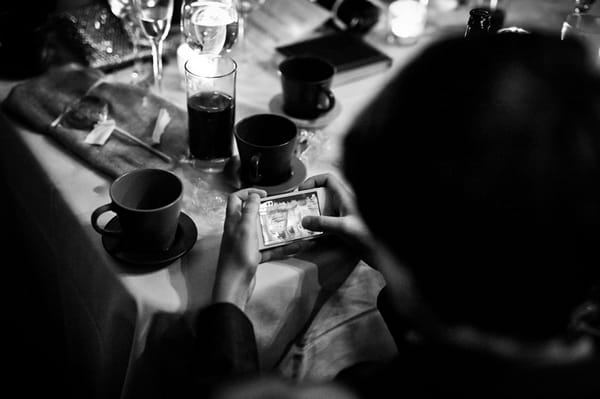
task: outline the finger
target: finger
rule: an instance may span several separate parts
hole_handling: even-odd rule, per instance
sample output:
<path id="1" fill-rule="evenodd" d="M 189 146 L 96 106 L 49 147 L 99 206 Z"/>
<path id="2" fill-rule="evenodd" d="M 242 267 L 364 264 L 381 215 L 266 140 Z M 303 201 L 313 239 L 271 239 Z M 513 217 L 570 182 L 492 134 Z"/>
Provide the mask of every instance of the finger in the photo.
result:
<path id="1" fill-rule="evenodd" d="M 324 174 L 316 175 L 309 178 L 299 186 L 299 190 L 303 190 L 318 187 L 325 187 L 331 190 L 335 194 L 339 196 L 343 200 L 351 195 L 351 191 L 341 179 L 330 173 L 326 173 Z"/>
<path id="2" fill-rule="evenodd" d="M 267 196 L 268 193 L 264 190 L 256 188 L 247 188 L 248 192 L 251 193 L 257 194 L 260 197 L 258 198 L 263 198 Z"/>
<path id="3" fill-rule="evenodd" d="M 226 209 L 226 218 L 233 218 L 239 216 L 240 212 L 239 212 L 242 205 L 242 200 L 239 196 L 238 193 L 231 193 L 228 197 L 228 199 Z"/>
<path id="4" fill-rule="evenodd" d="M 228 198 L 226 210 L 226 216 L 230 218 L 235 217 L 240 215 L 243 204 L 243 202 L 247 200 L 249 195 L 253 194 L 257 194 L 261 198 L 267 195 L 266 191 L 260 189 L 252 188 L 248 188 L 231 193 Z"/>
<path id="5" fill-rule="evenodd" d="M 341 217 L 325 216 L 305 216 L 302 220 L 302 225 L 303 227 L 313 231 L 334 232 L 340 231 L 341 227 Z"/>
<path id="6" fill-rule="evenodd" d="M 231 194 L 236 196 L 242 201 L 246 201 L 248 198 L 250 194 L 256 194 L 261 198 L 266 196 L 267 192 L 263 190 L 255 188 L 249 188 L 245 189 L 239 190 Z"/>
<path id="7" fill-rule="evenodd" d="M 261 251 L 261 262 L 266 262 L 272 260 L 283 259 L 294 255 L 307 249 L 315 245 L 315 240 L 302 240 L 300 241 L 294 242 L 286 245 L 267 250 Z"/>
<path id="8" fill-rule="evenodd" d="M 330 180 L 331 174 L 325 173 L 326 174 L 321 174 L 310 177 L 300 184 L 298 188 L 299 190 L 303 190 L 312 188 L 321 187 L 328 187 L 328 180 Z"/>
<path id="9" fill-rule="evenodd" d="M 329 176 L 327 180 L 327 187 L 333 192 L 339 195 L 343 199 L 348 198 L 351 194 L 351 190 L 344 184 L 342 180 L 333 176 Z"/>
<path id="10" fill-rule="evenodd" d="M 242 212 L 242 219 L 249 220 L 253 220 L 257 217 L 260 204 L 260 196 L 256 193 L 249 193 L 248 198 L 244 204 Z"/>

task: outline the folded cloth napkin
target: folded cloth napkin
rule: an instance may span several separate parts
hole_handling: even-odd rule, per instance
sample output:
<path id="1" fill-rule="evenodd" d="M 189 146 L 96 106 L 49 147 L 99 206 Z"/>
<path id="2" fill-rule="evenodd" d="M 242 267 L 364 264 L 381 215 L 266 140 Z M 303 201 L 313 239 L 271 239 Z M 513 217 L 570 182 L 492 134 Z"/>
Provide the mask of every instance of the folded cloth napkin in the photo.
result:
<path id="1" fill-rule="evenodd" d="M 128 171 L 142 167 L 153 167 L 165 169 L 174 169 L 187 151 L 187 125 L 185 111 L 165 100 L 152 94 L 146 89 L 123 83 L 110 82 L 101 71 L 77 64 L 69 64 L 52 68 L 43 74 L 22 83 L 13 88 L 4 102 L 3 107 L 6 112 L 33 130 L 51 137 L 99 171 L 111 177 L 116 177 Z M 63 118 L 57 126 L 51 127 L 52 122 L 68 107 L 73 105 L 86 95 L 101 99 L 108 105 L 108 117 L 115 120 L 118 127 L 125 130 L 150 145 L 170 156 L 174 160 L 169 163 L 130 140 L 114 133 L 103 146 L 92 145 L 84 142 L 89 130 L 70 125 L 67 117 Z M 165 109 L 172 118 L 166 126 L 159 144 L 153 144 L 152 135 L 157 118 L 161 109 Z"/>

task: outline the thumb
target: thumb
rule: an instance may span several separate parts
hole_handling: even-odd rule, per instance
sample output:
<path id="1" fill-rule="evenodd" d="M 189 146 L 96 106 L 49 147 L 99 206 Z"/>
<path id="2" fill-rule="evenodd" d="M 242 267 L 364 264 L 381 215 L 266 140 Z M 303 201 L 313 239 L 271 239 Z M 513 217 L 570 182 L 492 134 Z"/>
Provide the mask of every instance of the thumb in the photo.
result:
<path id="1" fill-rule="evenodd" d="M 325 216 L 305 216 L 302 220 L 302 226 L 310 230 L 315 231 L 321 231 L 330 233 L 334 233 L 339 232 L 341 228 L 340 223 L 339 217 Z"/>

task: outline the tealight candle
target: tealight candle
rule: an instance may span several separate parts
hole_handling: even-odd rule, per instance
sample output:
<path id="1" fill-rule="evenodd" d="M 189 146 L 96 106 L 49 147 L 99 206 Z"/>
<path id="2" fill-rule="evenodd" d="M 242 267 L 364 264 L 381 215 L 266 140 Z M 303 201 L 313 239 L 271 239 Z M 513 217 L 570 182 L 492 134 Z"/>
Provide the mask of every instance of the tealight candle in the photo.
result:
<path id="1" fill-rule="evenodd" d="M 391 34 L 392 41 L 402 44 L 413 44 L 417 42 L 419 37 L 423 34 L 425 27 L 427 16 L 427 0 L 397 0 L 388 5 L 388 24 Z"/>

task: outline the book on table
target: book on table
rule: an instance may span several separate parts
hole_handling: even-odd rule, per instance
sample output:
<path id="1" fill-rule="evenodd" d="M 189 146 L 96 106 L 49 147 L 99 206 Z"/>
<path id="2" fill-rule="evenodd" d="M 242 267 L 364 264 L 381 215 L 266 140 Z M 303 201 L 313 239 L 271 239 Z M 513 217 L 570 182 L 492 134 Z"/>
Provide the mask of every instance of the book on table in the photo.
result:
<path id="1" fill-rule="evenodd" d="M 336 74 L 333 81 L 333 85 L 340 85 L 382 72 L 391 66 L 393 59 L 369 43 L 359 35 L 342 31 L 328 33 L 276 47 L 277 52 L 286 57 L 304 55 L 316 56 L 326 60 L 335 66 Z"/>

